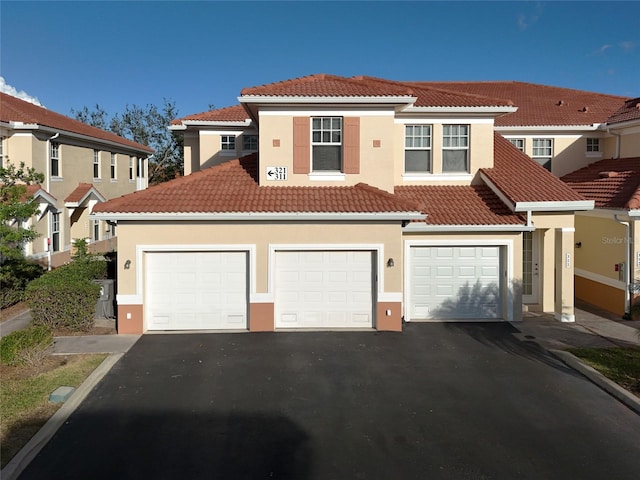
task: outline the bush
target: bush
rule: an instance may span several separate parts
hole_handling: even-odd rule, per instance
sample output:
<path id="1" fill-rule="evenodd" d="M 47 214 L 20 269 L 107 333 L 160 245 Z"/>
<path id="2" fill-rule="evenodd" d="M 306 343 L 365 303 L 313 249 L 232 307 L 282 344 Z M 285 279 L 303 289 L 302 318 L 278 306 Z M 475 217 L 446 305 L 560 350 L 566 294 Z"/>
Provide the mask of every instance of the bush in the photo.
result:
<path id="1" fill-rule="evenodd" d="M 16 259 L 7 259 L 0 267 L 0 284 L 2 287 L 0 290 L 0 308 L 6 308 L 23 300 L 25 288 L 29 282 L 37 278 L 43 274 L 44 270 L 40 265 L 22 258 Z"/>
<path id="2" fill-rule="evenodd" d="M 92 257 L 83 257 L 44 275 L 28 284 L 25 294 L 25 299 L 30 307 L 34 325 L 44 326 L 50 329 L 63 329 L 73 331 L 88 331 L 94 326 L 94 315 L 101 288 L 92 280 L 105 277 L 106 272 L 106 262 Z"/>
<path id="3" fill-rule="evenodd" d="M 0 359 L 3 364 L 8 365 L 22 365 L 26 364 L 31 366 L 39 364 L 46 356 L 50 354 L 53 344 L 53 338 L 50 330 L 42 326 L 33 326 L 26 329 L 13 332 L 5 336 L 0 339 Z"/>

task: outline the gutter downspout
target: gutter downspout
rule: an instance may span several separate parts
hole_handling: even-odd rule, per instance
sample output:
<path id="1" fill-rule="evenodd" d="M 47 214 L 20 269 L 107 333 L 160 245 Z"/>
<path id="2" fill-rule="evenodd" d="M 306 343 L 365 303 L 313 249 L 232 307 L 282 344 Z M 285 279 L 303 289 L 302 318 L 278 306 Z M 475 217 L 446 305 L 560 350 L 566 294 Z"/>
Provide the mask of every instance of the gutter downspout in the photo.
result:
<path id="1" fill-rule="evenodd" d="M 607 130 L 607 133 L 615 136 L 616 138 L 616 148 L 615 150 L 614 159 L 618 159 L 620 156 L 620 151 L 621 135 L 622 134 L 613 132 L 610 127 L 607 127 L 606 132 Z"/>
<path id="2" fill-rule="evenodd" d="M 626 231 L 625 240 L 626 244 L 625 261 L 625 267 L 624 271 L 625 279 L 625 319 L 630 313 L 630 293 L 631 267 L 630 262 L 631 258 L 630 253 L 631 246 L 630 231 L 630 227 L 629 222 L 625 222 L 618 219 L 618 214 L 614 214 L 613 217 L 616 222 L 624 226 Z"/>

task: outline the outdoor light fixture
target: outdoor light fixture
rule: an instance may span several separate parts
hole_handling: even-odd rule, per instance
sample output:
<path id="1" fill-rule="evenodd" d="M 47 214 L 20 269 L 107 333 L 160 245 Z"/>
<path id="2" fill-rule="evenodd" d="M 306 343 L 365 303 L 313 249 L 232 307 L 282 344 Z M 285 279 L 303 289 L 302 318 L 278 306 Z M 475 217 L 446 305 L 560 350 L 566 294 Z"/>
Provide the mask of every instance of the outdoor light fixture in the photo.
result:
<path id="1" fill-rule="evenodd" d="M 394 267 L 394 260 L 393 258 L 389 258 L 386 264 L 388 268 Z"/>
<path id="2" fill-rule="evenodd" d="M 577 242 L 575 245 L 576 248 L 581 248 L 582 244 L 582 242 Z"/>
<path id="3" fill-rule="evenodd" d="M 130 269 L 131 264 L 131 260 L 126 260 L 124 264 L 124 269 Z"/>

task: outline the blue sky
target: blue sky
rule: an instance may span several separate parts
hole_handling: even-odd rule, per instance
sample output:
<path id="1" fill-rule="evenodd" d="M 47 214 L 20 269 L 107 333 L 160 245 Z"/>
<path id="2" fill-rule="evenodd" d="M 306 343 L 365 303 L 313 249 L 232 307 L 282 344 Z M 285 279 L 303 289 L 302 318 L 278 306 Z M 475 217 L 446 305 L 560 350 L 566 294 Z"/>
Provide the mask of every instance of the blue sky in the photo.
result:
<path id="1" fill-rule="evenodd" d="M 288 2 L 146 1 L 40 2 L 1 0 L 0 5 L 0 75 L 4 80 L 3 89 L 14 88 L 38 99 L 45 107 L 66 115 L 73 109 L 99 104 L 110 114 L 122 111 L 126 104 L 161 104 L 164 98 L 175 101 L 181 116 L 207 110 L 210 104 L 220 107 L 236 104 L 241 88 L 317 73 L 328 73 L 346 76 L 368 75 L 400 80 L 517 80 L 627 96 L 640 96 L 640 2 L 438 2 L 424 1 Z"/>

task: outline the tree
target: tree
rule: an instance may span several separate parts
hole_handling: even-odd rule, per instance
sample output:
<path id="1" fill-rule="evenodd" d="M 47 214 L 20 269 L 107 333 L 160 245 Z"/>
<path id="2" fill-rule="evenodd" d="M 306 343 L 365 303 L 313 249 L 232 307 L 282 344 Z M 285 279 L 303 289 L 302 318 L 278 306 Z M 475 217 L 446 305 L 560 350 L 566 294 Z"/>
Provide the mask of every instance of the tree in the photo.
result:
<path id="1" fill-rule="evenodd" d="M 34 168 L 26 168 L 23 161 L 17 169 L 13 163 L 8 163 L 6 167 L 0 167 L 0 264 L 4 264 L 6 260 L 23 258 L 23 246 L 38 237 L 38 233 L 31 227 L 25 227 L 24 222 L 38 212 L 39 205 L 27 196 L 27 185 L 38 184 L 44 182 L 44 177 L 41 173 L 37 173 Z"/>
<path id="2" fill-rule="evenodd" d="M 168 129 L 168 127 L 173 119 L 178 117 L 178 110 L 174 102 L 164 99 L 161 107 L 149 104 L 144 107 L 136 105 L 126 105 L 124 112 L 115 114 L 108 121 L 108 115 L 104 109 L 97 104 L 92 111 L 85 106 L 79 111 L 71 110 L 76 119 L 93 126 L 108 130 L 118 135 L 155 149 L 155 154 L 150 158 L 149 167 L 149 183 L 157 184 L 174 178 L 183 171 L 183 143 L 181 137 Z"/>

